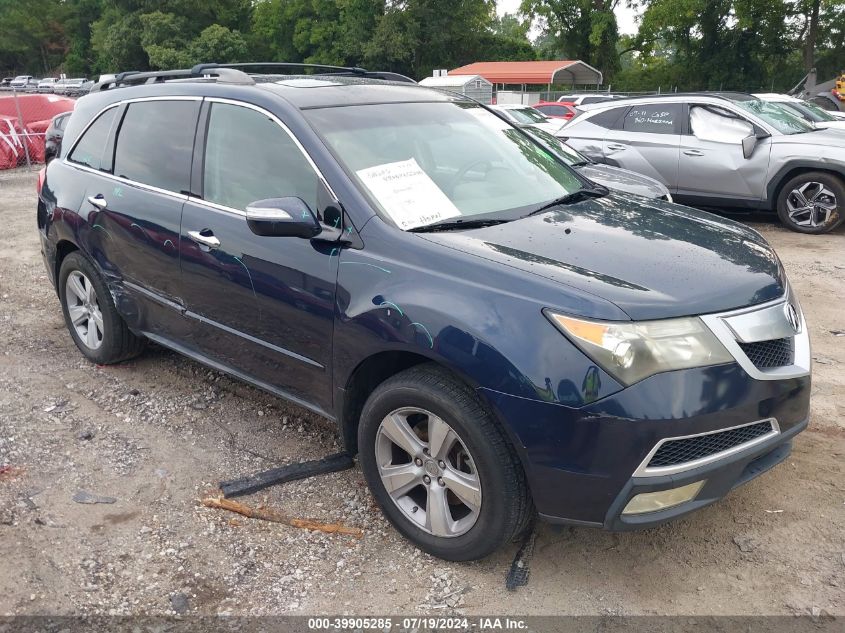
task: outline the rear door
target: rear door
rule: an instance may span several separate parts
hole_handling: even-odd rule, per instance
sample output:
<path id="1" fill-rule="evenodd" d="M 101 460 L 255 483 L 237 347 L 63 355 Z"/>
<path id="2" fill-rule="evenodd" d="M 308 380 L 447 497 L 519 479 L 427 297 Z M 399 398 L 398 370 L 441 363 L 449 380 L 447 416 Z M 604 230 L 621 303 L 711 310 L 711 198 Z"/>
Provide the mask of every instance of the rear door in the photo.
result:
<path id="1" fill-rule="evenodd" d="M 674 193 L 678 183 L 679 151 L 683 104 L 658 102 L 632 105 L 604 137 L 603 146 L 604 162 L 651 177 L 663 183 Z"/>
<path id="2" fill-rule="evenodd" d="M 186 303 L 188 317 L 197 324 L 191 345 L 200 352 L 307 405 L 326 411 L 332 406 L 330 377 L 337 257 L 332 246 L 301 238 L 260 236 L 253 234 L 246 223 L 245 208 L 251 202 L 268 198 L 299 197 L 321 217 L 331 198 L 311 161 L 286 127 L 274 115 L 248 104 L 210 99 L 204 104 L 194 172 L 195 189 L 202 193 L 185 203 L 178 242 L 181 259 L 180 295 Z"/>
<path id="3" fill-rule="evenodd" d="M 606 163 L 603 146 L 605 137 L 609 134 L 628 110 L 628 106 L 621 106 L 593 113 L 588 111 L 574 118 L 560 130 L 557 135 L 565 140 L 567 144 L 579 151 L 595 162 Z"/>
<path id="4" fill-rule="evenodd" d="M 107 275 L 120 280 L 124 289 L 134 301 L 132 307 L 118 303 L 131 325 L 148 332 L 173 337 L 181 328 L 179 288 L 178 236 L 182 207 L 187 197 L 194 139 L 201 98 L 175 98 L 134 101 L 109 111 L 114 122 L 111 126 L 114 153 L 101 156 L 103 148 L 113 146 L 102 137 L 106 123 L 97 135 L 92 134 L 100 119 L 86 132 L 69 156 L 70 161 L 86 165 L 91 175 L 80 211 L 92 228 L 91 244 L 96 258 Z"/>

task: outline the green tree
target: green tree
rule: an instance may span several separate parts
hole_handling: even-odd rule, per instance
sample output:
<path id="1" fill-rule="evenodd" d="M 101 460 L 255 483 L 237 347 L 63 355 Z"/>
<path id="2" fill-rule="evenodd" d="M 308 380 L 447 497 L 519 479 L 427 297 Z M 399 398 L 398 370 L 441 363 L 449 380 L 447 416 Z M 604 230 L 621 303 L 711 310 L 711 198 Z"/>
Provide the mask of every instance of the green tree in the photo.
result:
<path id="1" fill-rule="evenodd" d="M 208 61 L 224 63 L 229 63 L 245 61 L 248 54 L 248 47 L 245 39 L 238 31 L 234 31 L 218 24 L 213 24 L 202 31 L 200 35 L 192 41 L 189 47 L 189 63 L 193 64 Z"/>
<path id="2" fill-rule="evenodd" d="M 545 55 L 557 58 L 580 59 L 604 72 L 606 80 L 612 78 L 619 67 L 619 60 L 617 50 L 619 35 L 614 11 L 619 4 L 619 0 L 522 0 L 521 12 L 524 16 L 537 18 L 543 35 L 542 48 Z"/>

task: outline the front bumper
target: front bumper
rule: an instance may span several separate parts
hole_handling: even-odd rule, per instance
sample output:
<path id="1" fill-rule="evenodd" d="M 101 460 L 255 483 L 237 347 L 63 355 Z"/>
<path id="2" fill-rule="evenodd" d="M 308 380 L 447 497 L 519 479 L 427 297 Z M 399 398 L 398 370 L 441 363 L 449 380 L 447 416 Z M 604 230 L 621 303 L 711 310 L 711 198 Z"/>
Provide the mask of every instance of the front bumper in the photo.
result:
<path id="1" fill-rule="evenodd" d="M 552 522 L 594 526 L 615 530 L 628 530 L 659 524 L 718 500 L 735 487 L 766 471 L 789 455 L 792 438 L 806 427 L 809 411 L 810 375 L 774 380 L 754 380 L 736 363 L 657 374 L 608 397 L 581 408 L 517 397 L 486 389 L 479 390 L 512 435 L 521 455 L 534 502 L 541 516 Z M 780 432 L 762 442 L 705 466 L 671 475 L 642 477 L 634 476 L 646 456 L 660 440 L 716 431 L 774 417 Z M 627 502 L 637 494 L 677 487 L 704 479 L 708 480 L 694 500 L 659 512 L 621 516 Z"/>

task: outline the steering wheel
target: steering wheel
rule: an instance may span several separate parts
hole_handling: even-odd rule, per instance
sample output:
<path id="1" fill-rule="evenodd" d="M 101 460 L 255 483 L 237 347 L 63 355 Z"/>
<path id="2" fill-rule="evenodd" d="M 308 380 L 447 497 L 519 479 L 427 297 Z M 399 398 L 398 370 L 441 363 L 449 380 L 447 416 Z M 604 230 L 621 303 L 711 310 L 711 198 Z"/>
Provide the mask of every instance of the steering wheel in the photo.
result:
<path id="1" fill-rule="evenodd" d="M 492 167 L 492 162 L 488 159 L 477 159 L 461 167 L 449 184 L 448 188 L 450 193 L 454 190 L 455 186 L 462 181 L 468 172 L 474 167 L 486 164 L 488 169 L 484 173 Z"/>

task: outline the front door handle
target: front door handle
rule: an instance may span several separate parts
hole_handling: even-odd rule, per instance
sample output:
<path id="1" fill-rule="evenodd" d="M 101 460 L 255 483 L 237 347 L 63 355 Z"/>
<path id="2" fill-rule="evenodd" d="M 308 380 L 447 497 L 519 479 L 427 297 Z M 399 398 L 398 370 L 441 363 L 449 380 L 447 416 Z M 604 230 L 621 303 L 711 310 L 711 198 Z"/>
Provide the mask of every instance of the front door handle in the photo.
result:
<path id="1" fill-rule="evenodd" d="M 188 231 L 187 233 L 189 238 L 195 242 L 204 246 L 214 249 L 218 248 L 220 245 L 220 241 L 207 228 L 202 231 Z M 203 233 L 208 233 L 208 235 L 204 235 Z"/>
<path id="2" fill-rule="evenodd" d="M 91 204 L 101 209 L 105 209 L 108 203 L 102 194 L 98 194 L 95 196 L 88 196 L 87 201 Z"/>
<path id="3" fill-rule="evenodd" d="M 702 151 L 698 150 L 691 149 L 689 150 L 685 150 L 682 152 L 686 155 L 691 156 L 703 156 L 704 154 Z"/>
<path id="4" fill-rule="evenodd" d="M 618 144 L 611 144 L 607 146 L 609 150 L 620 151 L 626 149 L 627 146 Z"/>

